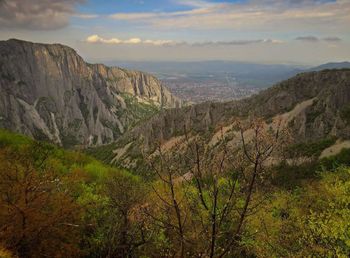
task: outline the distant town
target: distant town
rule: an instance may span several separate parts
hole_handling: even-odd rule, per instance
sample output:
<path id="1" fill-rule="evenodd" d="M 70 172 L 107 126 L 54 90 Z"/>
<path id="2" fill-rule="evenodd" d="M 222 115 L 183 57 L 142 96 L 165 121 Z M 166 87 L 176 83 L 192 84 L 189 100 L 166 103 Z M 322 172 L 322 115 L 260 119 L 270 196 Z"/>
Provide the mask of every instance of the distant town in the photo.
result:
<path id="1" fill-rule="evenodd" d="M 134 70 L 144 71 L 154 75 L 158 78 L 170 89 L 172 93 L 184 100 L 193 103 L 198 103 L 206 101 L 225 101 L 247 97 L 278 82 L 288 78 L 306 69 L 306 67 L 301 66 L 277 64 L 262 64 L 227 61 L 209 61 L 187 62 L 134 62 L 130 61 L 126 62 L 111 61 L 103 63 L 112 66 L 116 66 Z"/>
<path id="2" fill-rule="evenodd" d="M 258 92 L 262 88 L 248 87 L 243 87 L 236 84 L 229 84 L 221 81 L 207 80 L 200 81 L 202 80 L 193 81 L 195 80 L 177 79 L 170 79 L 166 80 L 163 80 L 166 86 L 170 89 L 172 93 L 184 100 L 188 102 L 198 103 L 208 101 L 226 101 L 234 99 L 238 99 L 249 96 L 253 94 Z"/>

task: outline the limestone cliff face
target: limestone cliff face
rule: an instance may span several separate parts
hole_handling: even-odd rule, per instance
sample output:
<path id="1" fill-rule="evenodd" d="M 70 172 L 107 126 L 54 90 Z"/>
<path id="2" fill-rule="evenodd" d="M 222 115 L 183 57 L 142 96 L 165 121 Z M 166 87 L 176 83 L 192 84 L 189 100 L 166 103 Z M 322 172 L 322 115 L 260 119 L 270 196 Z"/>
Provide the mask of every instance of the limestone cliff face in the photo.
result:
<path id="1" fill-rule="evenodd" d="M 5 128 L 31 136 L 38 139 L 47 139 L 66 146 L 79 145 L 98 145 L 114 141 L 136 122 L 159 109 L 177 107 L 181 106 L 181 101 L 175 97 L 153 76 L 139 72 L 129 71 L 114 67 L 109 67 L 99 64 L 88 64 L 71 48 L 57 44 L 50 45 L 33 43 L 16 40 L 0 41 L 0 127 Z"/>
<path id="2" fill-rule="evenodd" d="M 184 128 L 192 134 L 205 135 L 209 143 L 221 132 L 221 128 L 229 128 L 237 118 L 243 120 L 251 116 L 265 118 L 268 123 L 275 118 L 281 118 L 285 125 L 289 127 L 295 142 L 315 141 L 329 137 L 334 137 L 345 140 L 350 138 L 350 69 L 328 70 L 300 74 L 275 86 L 247 99 L 222 103 L 203 103 L 178 109 L 165 110 L 126 134 L 115 145 L 115 153 L 113 161 L 127 167 L 136 167 L 135 159 L 141 155 L 137 153 L 142 142 L 144 150 L 153 150 L 156 143 L 162 142 L 167 145 L 184 135 Z"/>

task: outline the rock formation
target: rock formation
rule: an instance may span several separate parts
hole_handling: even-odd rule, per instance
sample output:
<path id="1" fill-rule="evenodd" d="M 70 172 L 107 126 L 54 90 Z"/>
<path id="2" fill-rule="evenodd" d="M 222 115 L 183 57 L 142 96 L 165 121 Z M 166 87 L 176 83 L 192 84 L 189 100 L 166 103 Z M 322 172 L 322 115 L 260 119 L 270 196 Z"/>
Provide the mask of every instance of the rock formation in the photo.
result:
<path id="1" fill-rule="evenodd" d="M 153 114 L 159 109 L 177 107 L 181 106 L 181 101 L 172 95 L 161 83 L 158 79 L 151 75 L 135 71 L 130 71 L 115 67 L 107 67 L 101 64 L 88 64 L 71 48 L 57 44 L 50 45 L 33 43 L 17 40 L 0 41 L 0 127 L 5 128 L 31 136 L 37 139 L 45 139 L 64 146 L 85 145 L 99 145 L 112 142 L 138 121 Z"/>

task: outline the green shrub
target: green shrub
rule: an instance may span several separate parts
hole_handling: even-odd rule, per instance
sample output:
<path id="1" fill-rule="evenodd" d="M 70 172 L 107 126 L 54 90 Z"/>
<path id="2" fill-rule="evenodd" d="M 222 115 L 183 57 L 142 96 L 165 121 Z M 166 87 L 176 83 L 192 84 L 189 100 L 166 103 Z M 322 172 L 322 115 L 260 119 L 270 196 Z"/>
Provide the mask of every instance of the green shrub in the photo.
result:
<path id="1" fill-rule="evenodd" d="M 282 163 L 272 168 L 273 173 L 272 174 L 271 183 L 276 186 L 281 188 L 288 189 L 293 189 L 297 187 L 300 187 L 305 180 L 316 178 L 319 176 L 317 171 L 318 166 L 317 162 L 311 162 L 309 163 L 305 163 L 301 165 L 290 165 L 286 163 Z"/>
<path id="2" fill-rule="evenodd" d="M 341 118 L 348 124 L 350 124 L 350 105 L 346 105 L 348 106 L 343 107 L 340 112 Z"/>
<path id="3" fill-rule="evenodd" d="M 308 142 L 295 144 L 290 146 L 287 151 L 291 158 L 292 157 L 318 157 L 321 155 L 322 151 L 331 146 L 336 142 L 336 138 L 325 138 L 327 139 L 322 139 L 318 141 L 310 141 Z"/>
<path id="4" fill-rule="evenodd" d="M 338 154 L 330 157 L 324 158 L 321 160 L 320 161 L 320 166 L 322 169 L 329 170 L 336 170 L 338 167 L 343 166 L 349 166 L 350 168 L 350 149 L 344 149 Z"/>
<path id="5" fill-rule="evenodd" d="M 9 145 L 12 146 L 17 146 L 17 147 L 25 144 L 29 144 L 33 142 L 32 140 L 27 137 L 26 136 L 10 132 L 4 129 L 0 129 L 0 147 L 4 147 Z"/>

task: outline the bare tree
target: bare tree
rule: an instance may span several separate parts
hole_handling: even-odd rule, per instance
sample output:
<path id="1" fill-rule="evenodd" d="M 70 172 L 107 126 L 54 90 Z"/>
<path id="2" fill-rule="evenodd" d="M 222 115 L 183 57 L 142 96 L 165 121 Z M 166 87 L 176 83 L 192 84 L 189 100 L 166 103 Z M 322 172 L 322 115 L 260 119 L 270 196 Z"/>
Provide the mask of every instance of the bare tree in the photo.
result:
<path id="1" fill-rule="evenodd" d="M 176 155 L 171 157 L 164 154 L 160 144 L 157 149 L 157 156 L 156 160 L 149 160 L 149 164 L 162 183 L 164 187 L 165 192 L 161 193 L 153 186 L 152 187 L 153 191 L 159 199 L 161 203 L 158 207 L 163 211 L 167 218 L 153 214 L 149 211 L 145 211 L 158 225 L 168 230 L 174 231 L 176 238 L 180 245 L 179 252 L 174 254 L 179 257 L 185 257 L 186 246 L 185 227 L 187 215 L 185 210 L 181 206 L 182 198 L 181 200 L 177 193 L 177 179 L 180 175 L 180 168 L 173 164 L 178 163 L 176 160 Z M 170 217 L 173 213 L 175 216 L 175 222 Z"/>
<path id="2" fill-rule="evenodd" d="M 152 168 L 168 190 L 167 198 L 155 189 L 154 191 L 165 208 L 174 212 L 176 220 L 169 219 L 165 221 L 158 218 L 153 218 L 166 227 L 171 228 L 177 232 L 180 244 L 180 257 L 184 257 L 187 248 L 188 253 L 195 253 L 200 257 L 224 257 L 233 251 L 239 252 L 241 239 L 247 217 L 251 215 L 258 207 L 261 202 L 252 202 L 255 191 L 262 183 L 266 172 L 267 161 L 272 157 L 274 151 L 282 145 L 285 131 L 281 129 L 281 123 L 276 122 L 269 126 L 260 119 L 256 119 L 246 122 L 236 122 L 233 133 L 229 134 L 222 131 L 219 141 L 214 145 L 207 144 L 206 140 L 196 135 L 191 135 L 185 131 L 185 147 L 180 150 L 171 152 L 172 157 L 163 153 L 159 145 L 157 153 L 158 162 L 152 162 Z M 191 239 L 186 234 L 186 223 L 192 226 L 192 233 L 196 236 Z M 180 186 L 184 194 L 180 200 L 176 192 Z M 196 194 L 188 193 L 187 188 L 195 189 Z M 187 209 L 179 203 L 186 202 Z M 199 242 L 203 244 L 194 244 Z"/>
<path id="3" fill-rule="evenodd" d="M 142 206 L 145 201 L 146 189 L 144 185 L 139 178 L 122 172 L 114 172 L 109 175 L 105 181 L 104 186 L 104 192 L 109 199 L 109 203 L 108 207 L 110 216 L 108 230 L 108 241 L 106 244 L 106 257 L 134 257 L 138 248 L 147 243 L 149 233 L 146 229 L 146 218 L 140 214 L 139 210 L 142 210 Z"/>
<path id="4" fill-rule="evenodd" d="M 189 151 L 185 158 L 195 186 L 197 193 L 198 202 L 207 215 L 200 218 L 203 229 L 200 234 L 208 235 L 209 246 L 200 252 L 205 257 L 214 257 L 218 249 L 218 243 L 226 232 L 223 226 L 225 222 L 229 219 L 231 213 L 234 207 L 238 176 L 237 173 L 231 173 L 231 177 L 225 177 L 232 169 L 228 166 L 230 153 L 229 154 L 228 142 L 223 133 L 221 133 L 221 139 L 216 147 L 205 144 L 203 140 L 197 137 L 191 138 L 186 133 L 186 142 Z M 220 188 L 219 181 L 224 176 L 227 180 L 228 187 L 224 189 Z M 201 216 L 197 211 L 196 216 Z"/>
<path id="5" fill-rule="evenodd" d="M 80 209 L 74 202 L 67 187 L 70 183 L 74 183 L 75 179 L 68 177 L 67 178 L 59 177 L 51 168 L 43 165 L 49 156 L 49 152 L 39 146 L 21 148 L 21 152 L 5 148 L 0 151 L 0 240 L 5 246 L 14 251 L 22 257 L 35 257 L 39 255 L 51 256 L 55 254 L 69 257 L 77 255 L 79 251 L 77 247 L 77 225 Z M 70 243 L 65 242 L 70 238 Z"/>
<path id="6" fill-rule="evenodd" d="M 217 257 L 223 257 L 233 248 L 238 246 L 240 241 L 245 221 L 252 211 L 258 207 L 259 203 L 251 207 L 254 191 L 258 184 L 258 180 L 264 178 L 267 164 L 266 163 L 272 156 L 273 152 L 277 149 L 281 150 L 288 139 L 288 130 L 281 128 L 281 121 L 276 121 L 270 125 L 268 125 L 261 119 L 254 119 L 245 124 L 238 122 L 237 125 L 240 134 L 242 154 L 243 154 L 242 160 L 245 167 L 241 168 L 243 179 L 242 181 L 246 183 L 243 189 L 244 202 L 243 207 L 239 212 L 239 219 L 235 230 L 233 236 L 221 253 Z"/>

